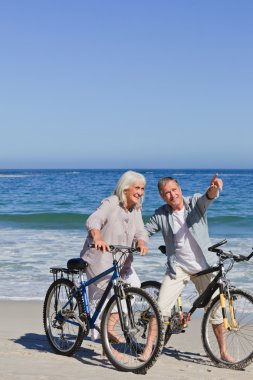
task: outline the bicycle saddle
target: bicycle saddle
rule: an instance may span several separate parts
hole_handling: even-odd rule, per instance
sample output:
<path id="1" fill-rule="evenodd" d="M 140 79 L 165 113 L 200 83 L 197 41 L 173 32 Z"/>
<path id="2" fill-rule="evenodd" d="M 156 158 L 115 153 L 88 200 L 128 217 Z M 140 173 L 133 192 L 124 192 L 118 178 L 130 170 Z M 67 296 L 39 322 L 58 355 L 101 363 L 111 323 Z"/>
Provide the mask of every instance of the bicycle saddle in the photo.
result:
<path id="1" fill-rule="evenodd" d="M 80 258 L 74 258 L 69 260 L 68 260 L 67 264 L 67 268 L 70 270 L 75 270 L 73 269 L 81 270 L 85 270 L 87 268 L 88 264 L 87 262 Z"/>

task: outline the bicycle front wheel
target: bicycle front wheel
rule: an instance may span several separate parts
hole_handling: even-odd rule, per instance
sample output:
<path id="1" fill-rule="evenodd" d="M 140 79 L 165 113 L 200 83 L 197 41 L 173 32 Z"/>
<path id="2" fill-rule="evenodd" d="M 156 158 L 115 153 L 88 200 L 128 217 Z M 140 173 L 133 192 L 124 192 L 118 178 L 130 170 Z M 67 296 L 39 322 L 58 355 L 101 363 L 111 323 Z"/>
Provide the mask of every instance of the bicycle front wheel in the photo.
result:
<path id="1" fill-rule="evenodd" d="M 55 353 L 68 356 L 72 355 L 81 346 L 83 339 L 83 329 L 80 324 L 81 319 L 83 319 L 83 309 L 82 298 L 79 293 L 72 297 L 70 302 L 67 304 L 75 288 L 74 283 L 67 279 L 59 279 L 52 283 L 47 292 L 45 299 L 43 310 L 43 321 L 45 332 L 51 347 Z"/>
<path id="2" fill-rule="evenodd" d="M 215 336 L 211 321 L 215 313 L 221 313 L 221 307 L 219 295 L 212 301 L 203 318 L 202 325 L 202 341 L 206 352 L 213 362 L 217 364 L 221 367 L 225 367 L 233 369 L 242 369 L 251 363 L 253 356 L 253 296 L 246 292 L 238 289 L 230 290 L 230 296 L 226 295 L 226 313 L 229 325 L 226 329 L 223 322 L 221 325 L 222 339 L 224 339 L 226 351 L 229 356 L 231 361 L 222 360 L 220 353 L 219 345 Z"/>
<path id="3" fill-rule="evenodd" d="M 130 371 L 136 373 L 145 373 L 155 362 L 162 351 L 163 343 L 163 323 L 156 301 L 142 289 L 129 287 L 124 289 L 123 294 L 118 299 L 118 304 L 115 295 L 110 299 L 103 313 L 101 324 L 101 337 L 104 350 L 108 358 L 117 369 L 123 371 Z M 152 324 L 152 335 L 148 326 Z M 143 354 L 145 348 L 148 348 L 148 353 Z"/>

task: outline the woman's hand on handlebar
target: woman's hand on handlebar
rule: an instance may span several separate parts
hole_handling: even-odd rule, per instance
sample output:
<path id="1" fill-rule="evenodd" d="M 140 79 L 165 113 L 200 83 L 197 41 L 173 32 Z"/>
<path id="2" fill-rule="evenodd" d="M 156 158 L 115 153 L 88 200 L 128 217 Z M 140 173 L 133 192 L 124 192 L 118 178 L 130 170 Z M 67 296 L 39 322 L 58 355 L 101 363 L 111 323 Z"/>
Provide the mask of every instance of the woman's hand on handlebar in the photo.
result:
<path id="1" fill-rule="evenodd" d="M 97 240 L 96 242 L 94 239 L 94 243 L 95 249 L 100 250 L 104 253 L 107 251 L 110 251 L 110 247 L 109 246 L 106 242 L 102 240 Z"/>
<path id="2" fill-rule="evenodd" d="M 100 230 L 96 229 L 91 229 L 89 232 L 89 233 L 93 240 L 94 244 L 94 248 L 98 250 L 101 250 L 104 254 L 107 250 L 108 252 L 110 249 L 109 245 L 103 240 L 101 235 Z"/>

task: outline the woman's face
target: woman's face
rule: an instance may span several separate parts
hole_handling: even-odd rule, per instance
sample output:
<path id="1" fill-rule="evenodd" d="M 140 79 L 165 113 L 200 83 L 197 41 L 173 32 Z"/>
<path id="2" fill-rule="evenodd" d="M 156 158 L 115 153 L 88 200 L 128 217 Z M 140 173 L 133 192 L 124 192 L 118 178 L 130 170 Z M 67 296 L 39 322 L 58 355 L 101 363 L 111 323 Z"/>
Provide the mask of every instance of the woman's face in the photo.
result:
<path id="1" fill-rule="evenodd" d="M 124 192 L 125 192 L 126 199 L 126 203 L 125 207 L 127 208 L 131 208 L 134 206 L 139 204 L 140 203 L 140 199 L 144 194 L 145 187 L 143 183 L 142 182 L 138 182 L 134 184 L 129 186 Z"/>

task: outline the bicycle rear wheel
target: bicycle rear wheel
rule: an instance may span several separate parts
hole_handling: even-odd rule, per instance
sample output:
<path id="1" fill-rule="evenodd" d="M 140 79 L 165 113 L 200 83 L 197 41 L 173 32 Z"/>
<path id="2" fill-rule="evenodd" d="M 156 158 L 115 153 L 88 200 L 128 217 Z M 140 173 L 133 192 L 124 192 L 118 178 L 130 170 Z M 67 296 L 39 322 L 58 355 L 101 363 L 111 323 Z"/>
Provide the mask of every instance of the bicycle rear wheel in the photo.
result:
<path id="1" fill-rule="evenodd" d="M 253 296 L 246 292 L 238 289 L 230 290 L 230 298 L 226 294 L 226 314 L 231 328 L 224 330 L 224 336 L 226 344 L 227 353 L 233 358 L 233 362 L 229 362 L 221 359 L 219 347 L 211 323 L 212 315 L 219 310 L 221 313 L 220 299 L 218 295 L 212 302 L 205 313 L 202 323 L 202 341 L 206 352 L 213 362 L 217 364 L 221 367 L 225 367 L 233 369 L 243 369 L 252 362 L 253 356 Z"/>
<path id="2" fill-rule="evenodd" d="M 124 289 L 123 293 L 119 300 L 119 308 L 118 308 L 115 294 L 109 301 L 103 313 L 101 324 L 101 337 L 104 350 L 108 358 L 111 362 L 118 370 L 139 373 L 145 373 L 155 362 L 162 351 L 163 343 L 163 322 L 156 302 L 142 289 L 129 287 Z M 140 357 L 146 346 L 149 335 L 149 325 L 151 317 L 155 324 L 155 331 L 152 335 L 151 352 L 145 359 Z M 119 319 L 120 312 L 122 312 L 122 320 Z M 112 315 L 114 315 L 114 320 L 112 326 Z"/>
<path id="3" fill-rule="evenodd" d="M 43 321 L 45 332 L 51 347 L 55 353 L 63 355 L 70 356 L 79 349 L 82 343 L 84 333 L 80 323 L 84 315 L 82 299 L 81 295 L 79 293 L 74 296 L 66 307 L 64 306 L 68 301 L 75 287 L 73 282 L 67 279 L 62 278 L 52 283 L 47 292 L 44 303 L 43 310 Z"/>

